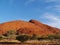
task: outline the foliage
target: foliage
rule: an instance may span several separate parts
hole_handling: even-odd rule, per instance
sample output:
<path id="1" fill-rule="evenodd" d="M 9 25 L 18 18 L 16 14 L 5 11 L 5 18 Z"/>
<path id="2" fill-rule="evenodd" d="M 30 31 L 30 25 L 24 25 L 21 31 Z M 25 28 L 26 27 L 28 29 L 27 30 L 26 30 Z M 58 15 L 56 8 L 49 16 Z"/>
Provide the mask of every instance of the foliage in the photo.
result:
<path id="1" fill-rule="evenodd" d="M 2 35 L 0 35 L 0 40 L 5 39 L 6 39 L 6 37 Z"/>
<path id="2" fill-rule="evenodd" d="M 60 33 L 56 33 L 55 35 L 55 39 L 60 39 Z"/>
<path id="3" fill-rule="evenodd" d="M 16 33 L 16 31 L 14 30 L 9 30 L 8 32 L 7 30 L 7 35 L 15 35 Z"/>
<path id="4" fill-rule="evenodd" d="M 48 39 L 60 39 L 60 34 L 56 33 L 58 34 L 50 35 L 48 35 Z"/>
<path id="5" fill-rule="evenodd" d="M 33 34 L 30 39 L 31 40 L 36 40 L 37 39 L 35 34 Z"/>
<path id="6" fill-rule="evenodd" d="M 0 36 L 0 40 L 4 39 L 3 38 L 1 34 Z"/>
<path id="7" fill-rule="evenodd" d="M 10 31 L 6 31 L 8 32 L 3 35 L 6 36 L 6 39 L 16 39 L 16 31 L 14 30 L 8 30 Z"/>
<path id="8" fill-rule="evenodd" d="M 53 40 L 51 39 L 55 39 L 55 35 L 48 35 L 48 39 Z"/>
<path id="9" fill-rule="evenodd" d="M 28 35 L 20 35 L 16 37 L 16 39 L 22 42 L 26 41 L 30 38 L 29 37 Z"/>
<path id="10" fill-rule="evenodd" d="M 33 34 L 32 36 L 28 36 L 27 34 L 22 34 L 16 35 L 17 32 L 14 30 L 10 30 L 8 31 L 7 32 L 7 33 L 3 35 L 0 35 L 0 40 L 3 39 L 14 39 L 18 40 L 22 42 L 29 40 L 43 40 L 50 39 L 48 40 L 56 39 L 60 39 L 60 33 L 52 34 L 45 36 Z"/>

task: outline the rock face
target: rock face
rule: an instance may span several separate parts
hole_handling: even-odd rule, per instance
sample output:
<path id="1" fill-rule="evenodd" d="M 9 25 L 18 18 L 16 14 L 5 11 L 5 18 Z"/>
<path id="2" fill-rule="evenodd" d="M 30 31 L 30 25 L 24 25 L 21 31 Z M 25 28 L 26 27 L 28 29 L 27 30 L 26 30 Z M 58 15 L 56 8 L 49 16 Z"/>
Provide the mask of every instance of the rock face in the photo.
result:
<path id="1" fill-rule="evenodd" d="M 43 24 L 40 22 L 36 20 L 32 20 L 28 21 L 36 25 L 37 26 L 38 26 L 43 30 L 45 34 L 49 34 L 60 33 L 60 29 L 53 27 L 49 26 L 45 24 Z"/>
<path id="2" fill-rule="evenodd" d="M 51 34 L 60 33 L 60 29 L 59 29 L 52 27 L 51 27 L 47 25 L 43 24 L 36 20 L 30 20 L 29 22 L 18 20 L 14 21 L 13 21 L 0 24 L 0 34 L 4 34 L 8 31 L 10 30 L 14 30 L 18 32 L 18 33 L 22 33 L 32 35 L 32 34 L 41 35 L 46 35 Z"/>

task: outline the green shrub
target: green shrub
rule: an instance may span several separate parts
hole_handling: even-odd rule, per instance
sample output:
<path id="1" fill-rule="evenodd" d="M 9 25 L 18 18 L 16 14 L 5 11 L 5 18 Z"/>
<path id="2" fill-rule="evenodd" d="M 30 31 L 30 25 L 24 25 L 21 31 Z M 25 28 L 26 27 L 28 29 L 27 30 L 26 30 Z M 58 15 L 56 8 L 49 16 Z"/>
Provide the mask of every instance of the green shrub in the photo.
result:
<path id="1" fill-rule="evenodd" d="M 60 33 L 56 33 L 58 34 L 55 34 L 55 39 L 60 39 Z"/>
<path id="2" fill-rule="evenodd" d="M 3 38 L 1 34 L 0 36 L 0 40 L 4 39 Z"/>
<path id="3" fill-rule="evenodd" d="M 16 33 L 16 31 L 14 30 L 9 30 L 8 32 L 7 30 L 7 35 L 15 35 Z"/>
<path id="4" fill-rule="evenodd" d="M 6 36 L 6 39 L 16 39 L 16 31 L 14 30 L 8 30 L 10 31 L 6 31 L 8 32 L 3 35 Z"/>
<path id="5" fill-rule="evenodd" d="M 29 37 L 28 35 L 20 35 L 16 37 L 16 40 L 18 40 L 22 42 L 26 41 L 30 38 Z"/>
<path id="6" fill-rule="evenodd" d="M 48 35 L 48 39 L 52 40 L 53 39 L 56 37 L 53 35 Z"/>
<path id="7" fill-rule="evenodd" d="M 48 35 L 48 39 L 60 39 L 60 34 L 55 34 L 53 35 Z"/>
<path id="8" fill-rule="evenodd" d="M 30 38 L 30 40 L 37 40 L 37 35 L 33 34 Z"/>
<path id="9" fill-rule="evenodd" d="M 0 40 L 6 39 L 6 37 L 2 35 L 0 35 Z"/>

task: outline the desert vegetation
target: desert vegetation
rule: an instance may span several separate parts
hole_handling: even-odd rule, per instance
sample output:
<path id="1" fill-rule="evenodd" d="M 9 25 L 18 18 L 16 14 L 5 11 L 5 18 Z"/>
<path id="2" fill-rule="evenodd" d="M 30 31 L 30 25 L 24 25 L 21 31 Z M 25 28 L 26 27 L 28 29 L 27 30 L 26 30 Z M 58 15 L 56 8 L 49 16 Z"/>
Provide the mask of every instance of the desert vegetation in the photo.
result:
<path id="1" fill-rule="evenodd" d="M 4 40 L 7 40 L 7 42 L 10 40 L 16 40 L 22 42 L 33 40 L 44 41 L 42 40 L 51 41 L 56 40 L 54 41 L 58 40 L 56 41 L 60 42 L 60 34 L 56 33 L 58 34 L 44 36 L 34 34 L 31 36 L 27 34 L 17 34 L 17 31 L 12 30 L 8 30 L 10 31 L 6 31 L 8 32 L 2 35 L 0 35 L 0 42 L 2 39 L 4 43 Z"/>
<path id="2" fill-rule="evenodd" d="M 41 44 L 41 45 L 46 45 L 46 44 L 60 44 L 60 29 L 52 27 L 41 23 L 39 21 L 36 21 L 36 20 L 31 20 L 29 22 L 21 21 L 19 20 L 19 21 L 11 21 L 11 22 L 3 23 L 3 24 L 1 24 L 1 26 L 0 26 L 0 42 L 4 42 L 1 44 L 6 43 L 8 45 L 7 43 L 10 43 L 11 42 L 11 43 L 15 43 L 17 45 L 19 44 L 20 45 L 21 44 L 21 45 L 25 45 L 26 44 L 26 45 L 40 45 Z M 17 43 L 19 43 L 17 44 Z M 12 44 L 11 44 L 12 45 Z"/>

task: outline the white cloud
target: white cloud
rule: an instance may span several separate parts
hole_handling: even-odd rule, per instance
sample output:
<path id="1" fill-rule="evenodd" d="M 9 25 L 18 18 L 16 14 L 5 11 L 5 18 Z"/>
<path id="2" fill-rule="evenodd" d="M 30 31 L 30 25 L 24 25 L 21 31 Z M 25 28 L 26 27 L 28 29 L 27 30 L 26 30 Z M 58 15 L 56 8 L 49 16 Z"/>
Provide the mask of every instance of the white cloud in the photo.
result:
<path id="1" fill-rule="evenodd" d="M 25 2 L 25 6 L 26 6 L 36 1 L 40 1 L 41 2 L 42 1 L 48 4 L 50 2 L 55 2 L 51 4 L 53 5 L 47 5 L 45 8 L 44 6 L 45 10 L 49 10 L 57 12 L 60 12 L 60 0 L 28 0 Z M 38 9 L 38 11 L 39 11 L 39 10 Z"/>
<path id="2" fill-rule="evenodd" d="M 53 14 L 49 13 L 45 13 L 44 15 L 43 13 L 43 18 L 48 21 L 47 22 L 46 24 L 47 24 L 54 27 L 60 28 L 60 18 L 57 16 Z"/>
<path id="3" fill-rule="evenodd" d="M 44 9 L 49 10 L 57 12 L 60 12 L 60 5 L 56 5 L 52 6 L 48 6 Z"/>
<path id="4" fill-rule="evenodd" d="M 46 13 L 45 12 L 44 17 L 46 17 L 47 19 L 54 20 L 59 20 L 54 14 Z"/>

